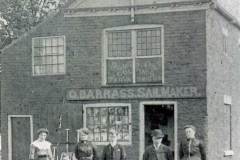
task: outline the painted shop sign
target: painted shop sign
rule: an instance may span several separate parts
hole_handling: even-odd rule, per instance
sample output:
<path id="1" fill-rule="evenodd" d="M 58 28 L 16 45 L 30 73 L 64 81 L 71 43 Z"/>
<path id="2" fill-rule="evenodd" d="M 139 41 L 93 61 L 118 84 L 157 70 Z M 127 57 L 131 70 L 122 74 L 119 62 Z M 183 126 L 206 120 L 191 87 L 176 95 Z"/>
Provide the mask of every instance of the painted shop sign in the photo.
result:
<path id="1" fill-rule="evenodd" d="M 169 87 L 147 87 L 127 88 L 110 88 L 90 89 L 71 89 L 67 90 L 67 100 L 86 100 L 107 99 L 127 99 L 146 98 L 188 98 L 197 97 L 201 97 L 204 95 L 195 87 L 188 87 L 190 86 L 184 87 L 171 87 L 167 86 Z"/>

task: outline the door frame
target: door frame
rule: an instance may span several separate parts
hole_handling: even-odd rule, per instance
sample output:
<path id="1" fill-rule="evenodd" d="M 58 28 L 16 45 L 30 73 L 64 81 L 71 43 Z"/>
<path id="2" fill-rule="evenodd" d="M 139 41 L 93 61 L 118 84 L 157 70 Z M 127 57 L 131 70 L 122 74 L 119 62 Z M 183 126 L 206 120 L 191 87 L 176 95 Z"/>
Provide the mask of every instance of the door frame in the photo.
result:
<path id="1" fill-rule="evenodd" d="M 174 106 L 174 160 L 177 160 L 178 151 L 177 134 L 177 129 L 178 123 L 177 125 L 178 120 L 177 113 L 178 113 L 177 108 L 177 102 L 175 101 L 142 101 L 144 102 L 140 102 L 139 121 L 139 132 L 140 130 L 139 139 L 139 160 L 142 160 L 143 152 L 144 154 L 145 138 L 145 116 L 144 107 L 147 105 L 158 105 L 169 104 L 173 104 Z"/>
<path id="2" fill-rule="evenodd" d="M 33 120 L 32 115 L 8 115 L 8 160 L 12 160 L 12 118 L 29 118 L 30 122 L 30 132 L 31 138 L 30 136 L 31 143 L 33 140 Z"/>

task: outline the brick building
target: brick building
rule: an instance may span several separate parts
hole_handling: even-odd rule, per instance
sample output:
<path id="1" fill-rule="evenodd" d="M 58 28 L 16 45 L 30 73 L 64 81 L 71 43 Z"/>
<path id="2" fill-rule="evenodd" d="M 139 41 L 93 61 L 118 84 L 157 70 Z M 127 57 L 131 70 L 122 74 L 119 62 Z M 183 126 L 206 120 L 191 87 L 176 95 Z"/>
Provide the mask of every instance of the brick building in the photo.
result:
<path id="1" fill-rule="evenodd" d="M 207 0 L 174 0 L 164 1 L 138 0 L 110 1 L 106 0 L 98 1 L 94 0 L 82 1 L 77 0 L 72 3 L 61 12 L 49 18 L 31 31 L 2 51 L 2 86 L 1 95 L 2 111 L 1 115 L 2 123 L 2 153 L 3 159 L 14 160 L 27 159 L 29 151 L 29 143 L 36 138 L 36 130 L 40 127 L 47 127 L 50 131 L 49 139 L 55 146 L 60 142 L 58 155 L 65 150 L 66 129 L 69 129 L 69 150 L 72 151 L 77 140 L 77 129 L 87 127 L 92 131 L 91 138 L 98 147 L 99 153 L 107 142 L 109 129 L 114 128 L 120 133 L 119 142 L 126 146 L 128 159 L 134 160 L 141 159 L 145 146 L 150 143 L 150 131 L 155 128 L 161 128 L 165 135 L 164 142 L 177 152 L 179 140 L 183 138 L 183 125 L 192 124 L 198 128 L 198 137 L 204 141 L 206 146 L 208 159 L 219 160 L 229 159 L 236 160 L 240 159 L 240 144 L 238 140 L 240 127 L 239 123 L 240 111 L 237 107 L 240 105 L 238 88 L 240 88 L 238 81 L 240 77 L 239 66 L 240 60 L 239 49 L 240 25 L 232 16 L 217 4 Z M 175 155 L 175 160 L 179 158 Z"/>

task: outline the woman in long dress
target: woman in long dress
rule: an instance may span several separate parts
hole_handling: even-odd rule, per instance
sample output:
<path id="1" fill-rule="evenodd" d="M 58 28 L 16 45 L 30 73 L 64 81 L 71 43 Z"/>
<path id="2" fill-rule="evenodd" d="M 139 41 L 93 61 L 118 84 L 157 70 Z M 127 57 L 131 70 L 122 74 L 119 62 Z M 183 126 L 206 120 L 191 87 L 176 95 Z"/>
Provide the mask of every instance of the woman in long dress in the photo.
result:
<path id="1" fill-rule="evenodd" d="M 81 128 L 79 134 L 80 132 L 80 140 L 77 144 L 75 148 L 75 156 L 77 160 L 98 160 L 98 157 L 96 149 L 94 145 L 89 140 L 88 136 L 90 132 L 87 128 Z"/>
<path id="2" fill-rule="evenodd" d="M 196 130 L 195 126 L 191 125 L 187 125 L 184 127 L 186 138 L 180 144 L 179 152 L 180 160 L 206 160 L 206 155 L 205 148 L 203 142 L 195 137 Z"/>

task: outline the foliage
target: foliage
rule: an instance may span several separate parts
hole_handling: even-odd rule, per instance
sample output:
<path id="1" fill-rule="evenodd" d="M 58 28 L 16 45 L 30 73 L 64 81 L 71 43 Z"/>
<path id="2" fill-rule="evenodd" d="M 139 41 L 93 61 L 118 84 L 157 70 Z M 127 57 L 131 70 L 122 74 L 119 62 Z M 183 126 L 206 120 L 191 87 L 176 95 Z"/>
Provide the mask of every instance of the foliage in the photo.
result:
<path id="1" fill-rule="evenodd" d="M 7 45 L 7 44 L 11 43 L 12 40 L 17 38 L 23 34 L 24 33 L 28 31 L 33 27 L 40 23 L 48 14 L 58 9 L 62 3 L 59 2 L 59 0 L 5 0 L 2 4 L 3 8 L 0 8 L 1 17 L 7 22 L 5 23 L 0 21 L 1 28 L 0 29 L 0 49 Z"/>

